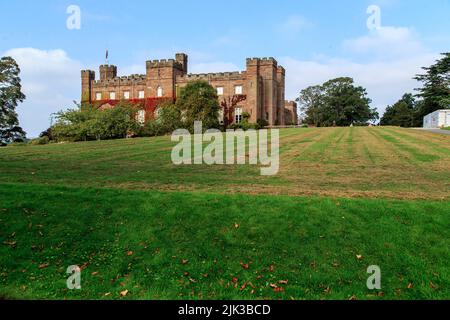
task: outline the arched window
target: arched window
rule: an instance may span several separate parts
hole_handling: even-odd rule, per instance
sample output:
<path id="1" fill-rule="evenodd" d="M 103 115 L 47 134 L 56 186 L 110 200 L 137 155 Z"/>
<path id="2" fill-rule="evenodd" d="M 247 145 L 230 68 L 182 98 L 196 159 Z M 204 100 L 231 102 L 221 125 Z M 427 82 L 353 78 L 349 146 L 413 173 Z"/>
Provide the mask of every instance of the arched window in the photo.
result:
<path id="1" fill-rule="evenodd" d="M 157 90 L 157 97 L 163 97 L 163 89 L 160 87 L 158 87 Z"/>

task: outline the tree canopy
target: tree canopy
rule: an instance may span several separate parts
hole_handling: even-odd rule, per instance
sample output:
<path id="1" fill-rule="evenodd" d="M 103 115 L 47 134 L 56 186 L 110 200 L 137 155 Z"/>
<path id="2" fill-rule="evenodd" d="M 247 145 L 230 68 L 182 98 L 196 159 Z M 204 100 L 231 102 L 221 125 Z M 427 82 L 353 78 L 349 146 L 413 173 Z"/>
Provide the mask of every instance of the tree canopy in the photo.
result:
<path id="1" fill-rule="evenodd" d="M 423 83 L 422 88 L 417 89 L 419 93 L 418 96 L 423 99 L 423 103 L 418 111 L 418 117 L 422 118 L 428 114 L 440 109 L 446 109 L 450 108 L 450 53 L 443 53 L 441 59 L 431 66 L 422 68 L 426 74 L 418 75 L 414 78 Z"/>
<path id="2" fill-rule="evenodd" d="M 301 91 L 300 96 L 297 100 L 300 104 L 307 123 L 322 127 L 331 126 L 348 126 L 352 124 L 358 124 L 356 125 L 366 124 L 370 121 L 374 121 L 378 119 L 378 112 L 370 107 L 371 100 L 367 96 L 366 89 L 360 86 L 355 86 L 353 78 L 345 77 L 330 80 L 321 85 L 311 86 Z"/>
<path id="3" fill-rule="evenodd" d="M 408 94 L 403 95 L 403 97 L 392 106 L 388 106 L 383 116 L 380 121 L 380 124 L 384 126 L 393 126 L 410 127 L 414 127 L 420 125 L 420 120 L 417 114 L 417 110 L 420 103 L 416 100 L 412 94 L 408 93 Z"/>
<path id="4" fill-rule="evenodd" d="M 20 72 L 20 68 L 14 59 L 10 57 L 2 57 L 0 60 L 0 142 L 10 142 L 18 139 L 22 139 L 25 137 L 25 133 L 19 125 L 18 116 L 16 110 L 18 103 L 23 102 L 26 96 L 22 93 L 21 80 L 19 76 Z"/>
<path id="5" fill-rule="evenodd" d="M 219 105 L 218 98 L 216 90 L 207 81 L 194 81 L 187 84 L 181 91 L 176 103 L 177 108 L 181 111 L 183 126 L 188 129 L 193 130 L 194 121 L 203 121 L 203 128 L 210 129 L 215 128 L 219 128 L 219 121 L 218 119 L 220 106 Z"/>

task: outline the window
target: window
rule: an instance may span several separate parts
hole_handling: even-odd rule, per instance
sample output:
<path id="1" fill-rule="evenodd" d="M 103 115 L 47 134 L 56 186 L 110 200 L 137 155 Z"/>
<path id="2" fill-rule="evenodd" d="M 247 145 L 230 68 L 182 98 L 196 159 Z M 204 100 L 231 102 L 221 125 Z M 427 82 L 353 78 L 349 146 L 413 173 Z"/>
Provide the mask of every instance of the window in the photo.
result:
<path id="1" fill-rule="evenodd" d="M 235 122 L 237 123 L 241 123 L 242 121 L 242 108 L 235 108 Z"/>
<path id="2" fill-rule="evenodd" d="M 116 93 L 114 92 L 110 92 L 110 100 L 115 100 L 116 98 Z"/>
<path id="3" fill-rule="evenodd" d="M 163 97 L 163 89 L 160 87 L 158 87 L 157 90 L 157 97 Z"/>
<path id="4" fill-rule="evenodd" d="M 224 93 L 224 88 L 222 87 L 217 87 L 217 95 L 222 96 Z"/>
<path id="5" fill-rule="evenodd" d="M 102 93 L 96 93 L 96 100 L 98 101 L 102 100 Z"/>
<path id="6" fill-rule="evenodd" d="M 145 122 L 145 117 L 146 113 L 145 110 L 139 110 L 137 116 L 137 120 L 140 124 L 144 124 Z"/>
<path id="7" fill-rule="evenodd" d="M 140 99 L 144 99 L 145 98 L 145 94 L 143 90 L 141 90 L 140 92 L 139 90 L 138 97 Z"/>
<path id="8" fill-rule="evenodd" d="M 235 86 L 235 93 L 236 95 L 240 95 L 244 93 L 243 92 L 242 86 Z"/>
<path id="9" fill-rule="evenodd" d="M 130 99 L 130 92 L 129 91 L 125 91 L 123 95 L 124 99 L 128 99 L 126 100 Z"/>

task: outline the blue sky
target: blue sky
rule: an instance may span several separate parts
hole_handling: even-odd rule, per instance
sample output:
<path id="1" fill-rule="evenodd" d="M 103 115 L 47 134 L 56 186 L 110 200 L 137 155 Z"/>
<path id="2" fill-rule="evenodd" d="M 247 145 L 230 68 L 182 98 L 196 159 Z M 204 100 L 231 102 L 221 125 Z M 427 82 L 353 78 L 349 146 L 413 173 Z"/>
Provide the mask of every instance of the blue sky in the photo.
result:
<path id="1" fill-rule="evenodd" d="M 104 63 L 105 49 L 110 49 L 110 63 L 118 65 L 120 74 L 145 73 L 145 61 L 149 59 L 170 58 L 177 52 L 187 52 L 190 57 L 190 72 L 232 71 L 244 69 L 246 57 L 274 56 L 287 70 L 287 98 L 295 99 L 299 91 L 309 85 L 318 84 L 337 76 L 353 76 L 357 83 L 366 87 L 375 107 L 382 112 L 387 104 L 393 104 L 405 91 L 410 91 L 418 85 L 411 78 L 424 66 L 431 64 L 441 53 L 450 49 L 450 0 L 419 1 L 393 0 L 373 0 L 309 1 L 289 0 L 269 1 L 243 0 L 206 1 L 202 0 L 182 1 L 177 0 L 167 1 L 32 1 L 19 0 L 0 2 L 0 55 L 12 55 L 21 65 L 24 90 L 28 97 L 18 110 L 22 126 L 33 137 L 48 126 L 50 113 L 72 106 L 72 100 L 79 100 L 80 83 L 78 70 L 86 68 L 97 69 L 99 64 Z M 72 4 L 81 7 L 81 30 L 70 30 L 66 28 L 67 7 Z M 365 12 L 370 5 L 378 5 L 381 11 L 381 27 L 370 31 L 365 23 L 370 16 Z"/>

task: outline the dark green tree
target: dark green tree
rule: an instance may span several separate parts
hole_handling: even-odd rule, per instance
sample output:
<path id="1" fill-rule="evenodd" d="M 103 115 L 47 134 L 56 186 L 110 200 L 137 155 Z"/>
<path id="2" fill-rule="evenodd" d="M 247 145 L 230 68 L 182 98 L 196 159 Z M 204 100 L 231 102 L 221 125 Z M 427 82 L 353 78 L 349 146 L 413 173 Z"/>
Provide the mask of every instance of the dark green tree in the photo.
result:
<path id="1" fill-rule="evenodd" d="M 419 93 L 418 96 L 422 98 L 423 102 L 417 112 L 417 117 L 421 119 L 428 114 L 440 109 L 446 109 L 450 108 L 450 53 L 442 53 L 443 57 L 434 64 L 432 66 L 423 68 L 426 74 L 418 75 L 414 78 L 423 83 L 422 88 L 418 89 Z"/>
<path id="2" fill-rule="evenodd" d="M 301 91 L 300 96 L 297 100 L 301 105 L 301 109 L 305 116 L 306 122 L 317 126 L 348 126 L 352 124 L 361 125 L 366 124 L 370 121 L 374 121 L 378 119 L 378 112 L 370 107 L 371 100 L 367 96 L 366 90 L 363 87 L 355 86 L 352 78 L 344 77 L 329 80 L 321 86 L 313 86 Z"/>
<path id="3" fill-rule="evenodd" d="M 194 81 L 189 83 L 181 90 L 180 95 L 177 99 L 176 106 L 180 111 L 182 118 L 183 126 L 193 132 L 194 122 L 197 121 L 203 121 L 203 129 L 219 128 L 218 114 L 220 109 L 216 90 L 206 81 Z"/>
<path id="4" fill-rule="evenodd" d="M 417 102 L 412 94 L 405 94 L 402 98 L 393 105 L 392 106 L 388 106 L 383 116 L 380 121 L 380 124 L 384 126 L 392 126 L 411 127 L 415 127 L 417 124 L 416 114 L 417 112 L 416 108 Z"/>
<path id="5" fill-rule="evenodd" d="M 22 139 L 25 137 L 25 133 L 19 125 L 18 116 L 16 110 L 18 103 L 23 102 L 26 96 L 22 93 L 21 80 L 19 76 L 20 72 L 20 68 L 14 59 L 10 57 L 2 57 L 0 60 L 0 143 L 7 142 L 11 142 L 15 140 Z"/>

